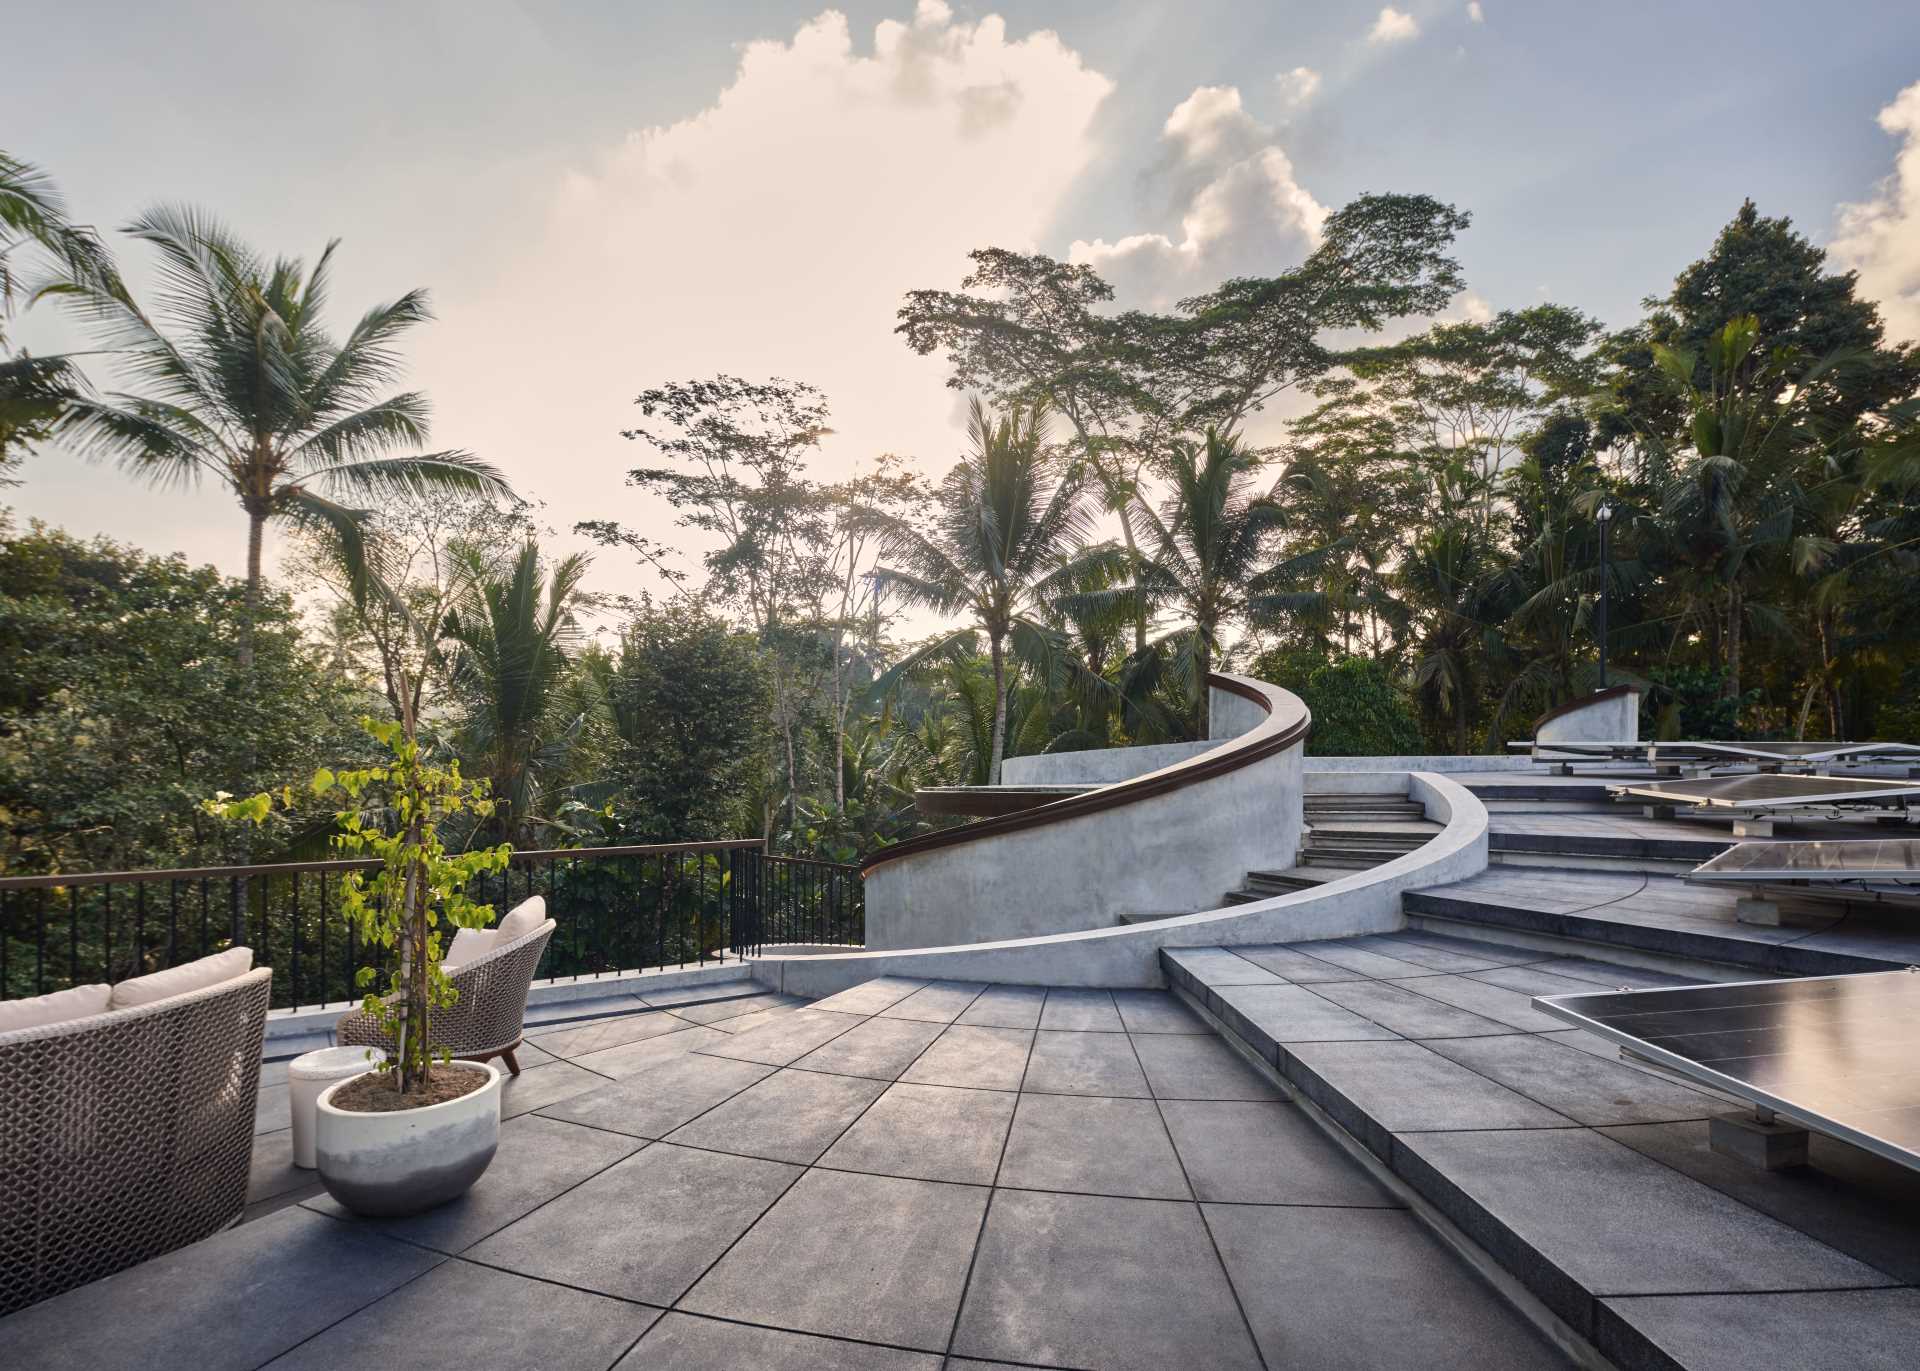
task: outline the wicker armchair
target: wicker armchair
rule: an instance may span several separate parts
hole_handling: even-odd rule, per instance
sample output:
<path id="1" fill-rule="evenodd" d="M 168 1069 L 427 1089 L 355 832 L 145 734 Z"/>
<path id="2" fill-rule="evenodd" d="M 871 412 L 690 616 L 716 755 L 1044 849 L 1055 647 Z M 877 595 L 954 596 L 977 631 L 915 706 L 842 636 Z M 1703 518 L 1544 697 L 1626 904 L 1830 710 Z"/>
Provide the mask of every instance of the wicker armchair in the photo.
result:
<path id="1" fill-rule="evenodd" d="M 520 1072 L 514 1052 L 522 1042 L 525 1007 L 530 984 L 557 924 L 549 918 L 539 928 L 482 956 L 449 976 L 459 995 L 455 1005 L 433 1011 L 431 1021 L 433 1047 L 445 1047 L 457 1059 L 478 1062 L 501 1056 L 514 1076 Z M 377 1021 L 358 1009 L 340 1018 L 334 1033 L 338 1044 L 394 1049 L 394 1044 Z"/>
<path id="2" fill-rule="evenodd" d="M 261 968 L 220 984 L 145 1006 L 0 1034 L 0 1304 L 1 1315 L 212 1235 L 239 1218 L 245 1203 L 272 970 Z"/>

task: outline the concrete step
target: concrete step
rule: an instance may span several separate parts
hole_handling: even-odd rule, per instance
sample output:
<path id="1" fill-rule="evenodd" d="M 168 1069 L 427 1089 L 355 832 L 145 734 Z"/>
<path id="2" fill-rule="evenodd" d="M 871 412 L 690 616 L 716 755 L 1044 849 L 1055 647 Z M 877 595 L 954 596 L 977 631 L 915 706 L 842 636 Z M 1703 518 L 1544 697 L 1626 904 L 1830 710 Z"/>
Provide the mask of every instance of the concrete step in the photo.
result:
<path id="1" fill-rule="evenodd" d="M 1301 847 L 1299 854 L 1300 863 L 1307 865 L 1328 865 L 1366 868 L 1398 859 L 1413 849 L 1394 846 L 1329 845 L 1309 842 Z"/>
<path id="2" fill-rule="evenodd" d="M 1433 821 L 1421 820 L 1376 821 L 1339 818 L 1321 818 L 1310 821 L 1309 830 L 1316 838 L 1335 836 L 1343 837 L 1404 839 L 1419 843 L 1442 831 L 1443 825 Z"/>
<path id="3" fill-rule="evenodd" d="M 1583 1052 L 1560 1023 L 1530 1008 L 1530 995 L 1587 983 L 1662 984 L 1633 969 L 1413 933 L 1351 940 L 1291 944 L 1266 960 L 1262 949 L 1166 948 L 1159 954 L 1170 984 L 1290 1088 L 1302 1108 L 1375 1172 L 1444 1223 L 1441 1235 L 1529 1313 L 1543 1309 L 1585 1344 L 1577 1364 L 1683 1371 L 1782 1364 L 1904 1366 L 1911 1358 L 1907 1295 L 1862 1297 L 1860 1288 L 1911 1286 L 1915 1273 L 1909 1177 L 1898 1168 L 1826 1152 L 1838 1174 L 1739 1172 L 1706 1151 L 1707 1121 L 1730 1104 L 1609 1054 Z M 1729 1306 L 1792 1298 L 1791 1322 L 1730 1317 Z M 1609 1126 L 1658 1118 L 1680 1142 L 1651 1141 L 1652 1129 Z M 1397 952 L 1427 971 L 1408 977 Z"/>

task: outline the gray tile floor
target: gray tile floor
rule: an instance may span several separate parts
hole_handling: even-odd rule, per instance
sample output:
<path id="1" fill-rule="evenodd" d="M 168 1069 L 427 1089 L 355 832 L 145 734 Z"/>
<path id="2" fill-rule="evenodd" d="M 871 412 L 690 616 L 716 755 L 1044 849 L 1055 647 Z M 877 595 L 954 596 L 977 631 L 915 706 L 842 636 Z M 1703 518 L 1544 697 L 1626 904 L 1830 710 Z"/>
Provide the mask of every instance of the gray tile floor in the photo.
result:
<path id="1" fill-rule="evenodd" d="M 1532 996 L 1674 982 L 1661 972 L 1414 931 L 1271 947 L 1166 951 L 1164 959 L 1191 992 L 1203 988 L 1225 1022 L 1278 1064 L 1287 1078 L 1618 1364 L 1728 1368 L 1778 1361 L 1777 1346 L 1820 1366 L 1913 1366 L 1911 1334 L 1920 1322 L 1920 1176 L 1834 1140 L 1815 1136 L 1811 1167 L 1769 1173 L 1728 1160 L 1708 1147 L 1709 1120 L 1738 1102 L 1624 1059 L 1610 1043 L 1531 1008 Z M 1232 1136 L 1230 1119 L 1194 1125 L 1162 1105 L 1200 1199 L 1210 1172 L 1197 1149 Z M 1237 1255 L 1231 1228 L 1215 1222 L 1216 1241 L 1235 1282 L 1259 1262 Z M 1357 1242 L 1314 1259 L 1331 1271 L 1363 1247 Z M 1290 1250 L 1306 1261 L 1312 1244 L 1296 1228 Z M 1399 1256 L 1383 1254 L 1374 1268 L 1383 1280 Z M 1767 1302 L 1796 1311 L 1785 1321 Z"/>
<path id="2" fill-rule="evenodd" d="M 530 1039 L 543 1053 L 510 1087 L 500 1150 L 486 1177 L 461 1201 L 409 1220 L 368 1224 L 345 1215 L 291 1167 L 283 1113 L 263 1108 L 252 1223 L 0 1321 L 0 1366 L 240 1368 L 392 1363 L 414 1367 L 710 1368 L 1193 1367 L 1541 1368 L 1561 1364 L 1546 1345 L 1275 1088 L 1170 995 L 884 981 L 808 1006 L 768 997 L 547 1026 Z"/>

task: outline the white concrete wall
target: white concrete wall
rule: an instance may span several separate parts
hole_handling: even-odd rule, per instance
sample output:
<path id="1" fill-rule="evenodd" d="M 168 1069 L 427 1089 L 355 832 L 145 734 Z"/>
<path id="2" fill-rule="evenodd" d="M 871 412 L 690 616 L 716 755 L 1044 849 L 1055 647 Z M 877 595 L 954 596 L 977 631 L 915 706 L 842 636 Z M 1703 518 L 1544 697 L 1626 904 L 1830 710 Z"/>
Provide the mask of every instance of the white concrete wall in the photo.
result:
<path id="1" fill-rule="evenodd" d="M 881 975 L 1066 986 L 1157 987 L 1165 984 L 1157 954 L 1162 947 L 1231 946 L 1342 937 L 1403 927 L 1400 892 L 1458 881 L 1484 871 L 1487 861 L 1487 811 L 1477 798 L 1457 782 L 1436 772 L 1406 775 L 1406 793 L 1423 804 L 1429 817 L 1446 825 L 1440 833 L 1412 853 L 1326 885 L 1257 902 L 1142 924 L 941 947 L 786 958 L 764 957 L 751 961 L 756 980 L 789 993 L 821 997 Z"/>
<path id="2" fill-rule="evenodd" d="M 1460 773 L 1527 771 L 1536 766 L 1529 755 L 1463 754 L 1459 755 L 1322 757 L 1312 755 L 1310 742 L 1305 764 L 1306 773 L 1409 771 Z"/>
<path id="3" fill-rule="evenodd" d="M 1105 785 L 1135 778 L 1205 753 L 1217 744 L 1217 739 L 1187 742 L 1037 754 L 1003 759 L 1002 777 L 1005 785 Z"/>
<path id="4" fill-rule="evenodd" d="M 1622 693 L 1587 701 L 1541 724 L 1535 732 L 1535 743 L 1566 742 L 1632 742 L 1638 740 L 1640 694 L 1631 689 Z"/>
<path id="5" fill-rule="evenodd" d="M 883 861 L 865 875 L 867 947 L 878 949 L 942 946 L 1110 927 L 1124 914 L 1186 913 L 1213 906 L 1253 868 L 1292 865 L 1302 832 L 1301 747 L 1297 744 L 1228 771 L 1105 809 Z M 1289 693 L 1273 688 L 1277 714 L 1270 720 L 1264 705 L 1215 689 L 1215 718 L 1287 727 L 1305 716 L 1305 705 Z M 1247 714 L 1220 707 L 1226 699 L 1247 705 Z"/>
<path id="6" fill-rule="evenodd" d="M 1212 907 L 1253 868 L 1292 865 L 1302 833 L 1300 752 L 1296 746 L 1232 771 L 1118 807 L 885 862 L 866 874 L 866 932 L 868 948 L 928 947 L 1108 927 L 1125 914 L 1178 912 Z"/>

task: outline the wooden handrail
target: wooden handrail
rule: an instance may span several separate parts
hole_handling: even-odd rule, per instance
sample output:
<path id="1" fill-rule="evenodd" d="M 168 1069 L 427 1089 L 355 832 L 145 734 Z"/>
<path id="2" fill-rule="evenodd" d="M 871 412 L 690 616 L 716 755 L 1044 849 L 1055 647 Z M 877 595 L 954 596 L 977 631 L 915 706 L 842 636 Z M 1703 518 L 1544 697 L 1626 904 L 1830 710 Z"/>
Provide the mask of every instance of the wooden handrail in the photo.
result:
<path id="1" fill-rule="evenodd" d="M 1113 809 L 1235 771 L 1306 740 L 1311 730 L 1311 714 L 1291 693 L 1248 677 L 1210 672 L 1207 684 L 1260 705 L 1268 716 L 1253 729 L 1197 756 L 1149 773 L 1027 809 L 913 837 L 871 853 L 860 863 L 863 874 L 886 862 L 996 836 L 1044 826 Z M 1296 714 L 1285 717 L 1274 712 L 1282 697 L 1300 704 Z"/>

